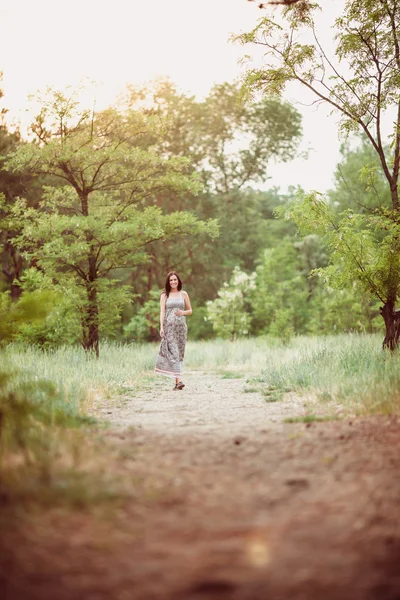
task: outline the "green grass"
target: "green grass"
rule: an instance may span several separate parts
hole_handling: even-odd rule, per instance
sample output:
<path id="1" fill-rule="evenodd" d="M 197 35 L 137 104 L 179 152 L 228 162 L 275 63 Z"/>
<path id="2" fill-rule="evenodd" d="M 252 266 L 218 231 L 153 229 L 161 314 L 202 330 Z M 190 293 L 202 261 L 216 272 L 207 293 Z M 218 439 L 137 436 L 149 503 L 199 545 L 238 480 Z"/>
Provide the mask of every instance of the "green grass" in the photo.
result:
<path id="1" fill-rule="evenodd" d="M 33 373 L 37 380 L 51 381 L 62 395 L 67 403 L 79 410 L 89 411 L 95 405 L 98 400 L 115 398 L 122 395 L 132 395 L 138 390 L 150 385 L 152 380 L 152 371 L 158 346 L 152 344 L 122 345 L 104 342 L 101 347 L 99 360 L 87 355 L 81 347 L 61 347 L 53 351 L 42 351 L 33 347 L 25 348 L 15 345 L 10 345 L 5 351 L 5 368 L 12 368 L 17 365 L 19 372 L 14 379 L 17 383 L 22 383 L 26 380 L 30 380 Z"/>
<path id="2" fill-rule="evenodd" d="M 311 414 L 307 414 L 307 415 L 292 417 L 285 418 L 284 421 L 286 423 L 306 423 L 321 422 L 333 420 L 337 420 L 338 417 L 326 415 L 322 416 Z"/>
<path id="3" fill-rule="evenodd" d="M 341 334 L 337 336 L 321 337 L 297 337 L 292 339 L 289 344 L 284 344 L 275 339 L 268 338 L 246 339 L 233 342 L 220 340 L 201 342 L 192 342 L 188 344 L 186 367 L 190 369 L 245 374 L 247 385 L 243 392 L 260 392 L 268 402 L 284 399 L 284 394 L 291 391 L 298 394 L 310 395 L 322 404 L 332 403 L 340 405 L 356 413 L 367 414 L 381 413 L 390 414 L 400 410 L 400 352 L 391 353 L 382 351 L 382 335 Z"/>
<path id="4" fill-rule="evenodd" d="M 340 335 L 323 339 L 301 338 L 302 345 L 290 346 L 291 354 L 280 355 L 279 365 L 273 362 L 262 369 L 259 375 L 250 379 L 249 383 L 257 386 L 261 389 L 292 390 L 297 393 L 313 393 L 321 403 L 331 402 L 342 404 L 360 413 L 392 413 L 400 410 L 400 352 L 391 353 L 382 351 L 380 336 L 355 335 Z"/>
<path id="5" fill-rule="evenodd" d="M 234 373 L 240 373 L 248 375 L 257 373 L 266 365 L 266 356 L 271 350 L 270 346 L 266 340 L 254 338 L 256 339 L 245 339 L 232 342 L 225 340 L 217 340 L 188 342 L 185 360 L 185 366 L 188 370 L 213 371 L 222 371 Z"/>
<path id="6" fill-rule="evenodd" d="M 242 339 L 235 342 L 220 340 L 188 342 L 185 360 L 185 370 L 214 371 L 225 379 L 246 378 L 247 385 L 243 391 L 262 393 L 267 401 L 278 401 L 289 391 L 300 394 L 311 394 L 321 403 L 338 403 L 366 413 L 382 412 L 389 413 L 399 410 L 400 402 L 400 382 L 399 353 L 390 354 L 381 350 L 381 337 L 377 335 L 333 335 L 325 338 L 309 337 L 294 337 L 288 345 L 271 338 Z M 22 384 L 25 376 L 28 380 L 33 372 L 37 379 L 51 381 L 74 410 L 88 412 L 100 401 L 105 400 L 113 402 L 124 396 L 131 396 L 142 389 L 155 385 L 153 369 L 159 344 L 139 344 L 123 345 L 105 342 L 101 346 L 99 361 L 86 356 L 80 347 L 63 347 L 51 352 L 43 352 L 33 348 L 23 349 L 17 346 L 10 346 L 6 352 L 6 366 L 19 366 L 18 382 Z"/>
<path id="7" fill-rule="evenodd" d="M 86 356 L 82 348 L 76 347 L 61 347 L 54 351 L 42 351 L 36 348 L 23 348 L 17 345 L 10 345 L 1 353 L 0 394 L 0 476 L 3 490 L 13 501 L 33 498 L 43 503 L 52 498 L 80 505 L 111 498 L 108 475 L 99 472 L 99 457 L 91 450 L 92 442 L 91 426 L 96 420 L 90 416 L 95 406 L 105 400 L 114 403 L 123 401 L 122 396 L 135 394 L 137 390 L 150 385 L 152 378 L 150 370 L 154 363 L 156 346 L 119 346 L 115 344 L 103 344 L 99 360 Z M 90 462 L 90 470 L 84 466 Z"/>
<path id="8" fill-rule="evenodd" d="M 228 371 L 224 371 L 226 372 L 222 372 L 221 377 L 223 379 L 241 379 L 245 376 L 244 375 L 243 373 Z"/>

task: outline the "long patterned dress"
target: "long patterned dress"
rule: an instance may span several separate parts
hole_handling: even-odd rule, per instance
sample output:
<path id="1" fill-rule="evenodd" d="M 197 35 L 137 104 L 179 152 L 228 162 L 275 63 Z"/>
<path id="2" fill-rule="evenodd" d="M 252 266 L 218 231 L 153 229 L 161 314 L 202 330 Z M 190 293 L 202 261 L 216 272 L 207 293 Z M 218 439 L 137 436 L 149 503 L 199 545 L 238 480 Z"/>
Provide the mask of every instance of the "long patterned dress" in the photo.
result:
<path id="1" fill-rule="evenodd" d="M 187 326 L 185 316 L 176 316 L 176 310 L 185 310 L 185 302 L 183 297 L 177 297 L 167 298 L 164 322 L 164 336 L 161 342 L 158 356 L 156 361 L 155 372 L 157 374 L 173 378 L 177 378 L 181 376 L 185 349 L 187 338 Z"/>

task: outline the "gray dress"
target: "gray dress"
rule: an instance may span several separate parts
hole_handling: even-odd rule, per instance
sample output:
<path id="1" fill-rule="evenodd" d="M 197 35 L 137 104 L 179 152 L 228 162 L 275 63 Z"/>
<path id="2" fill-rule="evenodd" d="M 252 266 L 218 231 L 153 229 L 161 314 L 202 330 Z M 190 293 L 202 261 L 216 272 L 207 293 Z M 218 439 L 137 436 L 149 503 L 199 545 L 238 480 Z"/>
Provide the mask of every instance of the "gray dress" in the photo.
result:
<path id="1" fill-rule="evenodd" d="M 164 336 L 161 342 L 158 356 L 156 361 L 155 372 L 157 374 L 173 378 L 177 378 L 181 376 L 185 349 L 187 338 L 187 326 L 185 316 L 176 316 L 176 310 L 185 310 L 185 302 L 182 295 L 179 297 L 171 297 L 167 298 L 164 322 Z"/>

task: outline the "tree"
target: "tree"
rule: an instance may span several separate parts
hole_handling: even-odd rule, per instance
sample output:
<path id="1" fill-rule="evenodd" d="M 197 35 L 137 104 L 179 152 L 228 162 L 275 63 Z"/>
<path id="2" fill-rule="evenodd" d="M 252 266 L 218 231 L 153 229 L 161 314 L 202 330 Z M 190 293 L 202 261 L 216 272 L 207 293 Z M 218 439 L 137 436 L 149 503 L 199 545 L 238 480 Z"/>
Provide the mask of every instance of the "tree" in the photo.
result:
<path id="1" fill-rule="evenodd" d="M 268 333 L 288 341 L 292 333 L 301 334 L 307 333 L 312 303 L 314 299 L 317 282 L 315 277 L 310 277 L 310 272 L 314 269 L 326 264 L 327 256 L 317 235 L 310 235 L 300 241 L 293 236 L 284 238 L 275 247 L 267 248 L 262 254 L 256 270 L 256 293 L 252 299 L 253 323 L 254 332 Z"/>
<path id="2" fill-rule="evenodd" d="M 170 81 L 162 81 L 147 89 L 131 90 L 128 103 L 136 104 L 138 95 L 147 99 L 148 114 L 167 119 L 169 125 L 166 136 L 152 141 L 165 155 L 189 157 L 202 183 L 202 191 L 197 196 L 186 194 L 178 199 L 178 209 L 194 212 L 199 219 L 217 218 L 220 225 L 220 235 L 215 241 L 203 235 L 193 239 L 188 238 L 178 245 L 172 240 L 151 244 L 152 263 L 136 267 L 133 275 L 137 292 L 137 282 L 148 291 L 141 301 L 146 302 L 151 289 L 163 287 L 166 272 L 173 268 L 184 274 L 185 284 L 190 287 L 191 295 L 201 306 L 208 299 L 215 296 L 223 281 L 229 280 L 235 264 L 248 271 L 254 270 L 254 262 L 268 241 L 274 207 L 282 201 L 278 191 L 258 192 L 251 188 L 264 183 L 268 177 L 270 166 L 274 161 L 288 161 L 295 155 L 301 135 L 301 118 L 298 112 L 285 102 L 269 99 L 248 103 L 242 99 L 238 85 L 225 83 L 214 86 L 203 101 L 181 94 Z M 157 205 L 166 212 L 172 211 L 177 204 L 176 196 L 165 190 L 157 194 Z"/>
<path id="3" fill-rule="evenodd" d="M 400 313 L 395 312 L 395 304 L 399 293 L 400 277 L 399 253 L 400 243 L 399 220 L 400 122 L 400 102 L 398 93 L 400 82 L 400 5 L 397 0 L 348 0 L 342 16 L 336 20 L 336 48 L 335 57 L 328 56 L 318 35 L 313 15 L 320 8 L 315 4 L 298 3 L 283 10 L 285 27 L 264 17 L 250 33 L 237 36 L 238 41 L 263 46 L 266 50 L 266 63 L 264 68 L 249 69 L 244 84 L 251 91 L 261 90 L 264 94 L 281 95 L 288 82 L 297 82 L 310 91 L 316 102 L 325 102 L 341 115 L 341 130 L 346 133 L 362 131 L 377 155 L 390 194 L 391 204 L 389 210 L 383 207 L 377 209 L 371 220 L 358 218 L 351 221 L 346 214 L 342 215 L 342 221 L 332 220 L 315 195 L 303 199 L 304 214 L 330 240 L 337 271 L 345 259 L 344 274 L 359 283 L 359 289 L 380 299 L 382 303 L 381 313 L 385 322 L 386 332 L 383 346 L 393 348 L 398 344 L 400 333 Z M 384 236 L 385 242 L 374 257 L 364 253 L 362 240 L 368 238 L 370 253 L 378 250 L 372 242 L 374 235 L 379 239 Z M 392 126 L 390 147 L 385 144 L 383 127 L 385 115 L 391 111 Z M 313 43 L 300 43 L 303 32 L 312 37 Z M 295 210 L 297 219 L 305 224 L 300 210 Z M 335 277 L 336 284 L 344 283 L 344 277 Z"/>
<path id="4" fill-rule="evenodd" d="M 26 197 L 30 205 L 36 204 L 38 200 L 38 191 L 31 174 L 26 172 L 12 173 L 5 168 L 5 161 L 8 154 L 15 151 L 22 143 L 20 135 L 18 131 L 10 132 L 5 124 L 4 116 L 8 111 L 3 108 L 0 112 L 2 120 L 0 124 L 0 195 L 3 195 L 4 210 L 0 210 L 0 221 L 6 217 L 9 205 L 12 205 L 16 198 L 20 196 Z M 21 293 L 20 281 L 24 265 L 23 259 L 20 253 L 11 240 L 15 236 L 16 232 L 4 227 L 0 227 L 1 263 L 1 272 L 6 285 L 10 291 L 12 300 L 16 300 L 20 297 Z M 0 99 L 3 95 L 0 89 Z"/>
<path id="5" fill-rule="evenodd" d="M 266 7 L 268 5 L 276 5 L 289 6 L 295 4 L 299 2 L 303 2 L 303 4 L 305 0 L 272 0 L 266 3 L 259 3 L 258 7 L 261 9 Z M 249 0 L 247 1 L 253 2 L 256 0 Z"/>
<path id="6" fill-rule="evenodd" d="M 249 298 L 255 287 L 255 273 L 248 275 L 235 266 L 229 283 L 225 282 L 223 286 L 218 292 L 218 297 L 213 301 L 207 301 L 207 319 L 212 322 L 213 328 L 218 336 L 229 339 L 233 342 L 237 337 L 249 335 L 251 321 L 251 316 L 249 312 L 246 308 L 249 303 Z"/>
<path id="7" fill-rule="evenodd" d="M 287 342 L 293 334 L 329 334 L 347 331 L 364 331 L 373 332 L 377 330 L 375 319 L 380 313 L 366 298 L 360 302 L 356 287 L 350 283 L 345 289 L 336 289 L 323 285 L 318 273 L 323 272 L 329 258 L 321 238 L 313 232 L 299 241 L 297 236 L 287 236 L 274 247 L 268 248 L 263 252 L 256 270 L 255 293 L 251 295 L 249 310 L 252 316 L 252 331 L 255 335 L 266 334 L 278 337 Z"/>
<path id="8" fill-rule="evenodd" d="M 347 209 L 363 214 L 367 214 L 381 208 L 390 209 L 391 203 L 391 196 L 385 175 L 380 166 L 379 157 L 364 135 L 358 141 L 357 145 L 345 143 L 341 145 L 341 159 L 336 167 L 334 177 L 334 188 L 327 193 L 328 202 L 334 207 L 337 214 Z"/>
<path id="9" fill-rule="evenodd" d="M 146 248 L 151 242 L 185 234 L 195 235 L 200 232 L 217 235 L 216 222 L 201 222 L 189 212 L 165 213 L 151 201 L 145 206 L 146 199 L 153 199 L 163 190 L 171 190 L 178 196 L 183 193 L 193 194 L 200 188 L 196 178 L 191 175 L 189 161 L 180 157 L 166 156 L 149 146 L 149 138 L 163 135 L 166 126 L 158 117 L 146 116 L 142 111 L 109 109 L 97 114 L 81 110 L 73 95 L 69 98 L 58 92 L 51 92 L 42 102 L 42 108 L 31 127 L 37 142 L 23 145 L 8 157 L 7 167 L 16 171 L 27 169 L 33 173 L 51 176 L 58 185 L 45 185 L 39 209 L 29 208 L 24 200 L 17 201 L 12 210 L 12 221 L 21 231 L 15 241 L 35 265 L 24 277 L 30 286 L 34 280 L 42 287 L 55 287 L 69 296 L 80 316 L 83 348 L 99 354 L 99 328 L 118 319 L 123 304 L 127 301 L 129 290 L 125 287 L 116 287 L 112 276 L 116 269 L 127 268 L 147 260 Z"/>

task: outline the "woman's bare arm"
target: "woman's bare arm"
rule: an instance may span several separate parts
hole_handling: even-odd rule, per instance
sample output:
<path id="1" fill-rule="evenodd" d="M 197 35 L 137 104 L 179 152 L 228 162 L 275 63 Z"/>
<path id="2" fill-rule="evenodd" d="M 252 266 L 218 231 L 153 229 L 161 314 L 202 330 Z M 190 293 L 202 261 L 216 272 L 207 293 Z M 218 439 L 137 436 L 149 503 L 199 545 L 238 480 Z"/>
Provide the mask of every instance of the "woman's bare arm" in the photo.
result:
<path id="1" fill-rule="evenodd" d="M 184 299 L 185 303 L 185 309 L 186 310 L 182 311 L 183 315 L 191 315 L 193 311 L 192 310 L 191 303 L 188 295 L 187 292 L 183 292 Z"/>

